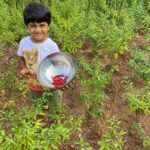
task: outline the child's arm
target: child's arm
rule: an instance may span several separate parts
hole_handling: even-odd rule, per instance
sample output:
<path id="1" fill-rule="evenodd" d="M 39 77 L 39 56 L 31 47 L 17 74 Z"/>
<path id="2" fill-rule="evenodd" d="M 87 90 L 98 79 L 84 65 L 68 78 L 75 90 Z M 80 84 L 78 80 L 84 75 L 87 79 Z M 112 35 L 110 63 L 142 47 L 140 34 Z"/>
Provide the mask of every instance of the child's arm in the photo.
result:
<path id="1" fill-rule="evenodd" d="M 28 75 L 29 73 L 29 71 L 26 66 L 25 61 L 23 57 L 20 57 L 19 61 L 21 66 L 21 71 L 19 72 L 23 75 Z"/>

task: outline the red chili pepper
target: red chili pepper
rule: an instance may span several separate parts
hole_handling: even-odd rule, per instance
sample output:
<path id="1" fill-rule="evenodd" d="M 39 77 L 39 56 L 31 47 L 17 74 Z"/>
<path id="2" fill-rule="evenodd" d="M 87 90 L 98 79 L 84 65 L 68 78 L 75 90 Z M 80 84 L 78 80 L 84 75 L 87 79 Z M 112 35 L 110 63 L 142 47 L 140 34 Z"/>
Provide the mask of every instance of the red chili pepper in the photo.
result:
<path id="1" fill-rule="evenodd" d="M 60 74 L 61 75 L 57 75 L 52 78 L 53 79 L 53 83 L 52 84 L 56 87 L 54 88 L 59 88 L 64 85 L 66 84 L 68 76 L 67 76 Z"/>

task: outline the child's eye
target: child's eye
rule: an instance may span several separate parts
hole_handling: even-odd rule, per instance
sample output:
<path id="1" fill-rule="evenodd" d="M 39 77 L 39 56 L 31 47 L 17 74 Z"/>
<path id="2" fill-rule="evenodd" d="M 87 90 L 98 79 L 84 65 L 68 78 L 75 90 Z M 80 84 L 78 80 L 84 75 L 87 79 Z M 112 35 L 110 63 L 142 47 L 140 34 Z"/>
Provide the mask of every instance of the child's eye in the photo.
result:
<path id="1" fill-rule="evenodd" d="M 46 25 L 44 24 L 40 24 L 40 27 L 44 27 Z"/>
<path id="2" fill-rule="evenodd" d="M 29 26 L 32 28 L 35 28 L 37 26 L 33 24 Z"/>

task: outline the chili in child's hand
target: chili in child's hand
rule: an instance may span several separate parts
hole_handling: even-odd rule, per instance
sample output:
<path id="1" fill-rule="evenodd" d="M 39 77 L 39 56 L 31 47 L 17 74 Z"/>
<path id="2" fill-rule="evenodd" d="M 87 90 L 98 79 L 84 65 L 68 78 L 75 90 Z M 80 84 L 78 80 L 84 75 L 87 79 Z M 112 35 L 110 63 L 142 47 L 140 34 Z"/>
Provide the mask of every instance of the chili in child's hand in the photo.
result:
<path id="1" fill-rule="evenodd" d="M 62 75 L 57 75 L 52 78 L 53 79 L 53 83 L 51 84 L 53 84 L 55 88 L 60 88 L 62 86 L 66 84 L 68 76 Z"/>

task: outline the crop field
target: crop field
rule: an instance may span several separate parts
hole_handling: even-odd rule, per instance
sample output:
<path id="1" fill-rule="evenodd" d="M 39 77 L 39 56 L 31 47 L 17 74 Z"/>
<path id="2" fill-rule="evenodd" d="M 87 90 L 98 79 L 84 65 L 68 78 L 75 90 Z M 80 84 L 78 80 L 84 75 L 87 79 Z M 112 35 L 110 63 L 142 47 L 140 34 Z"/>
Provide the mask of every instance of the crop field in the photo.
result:
<path id="1" fill-rule="evenodd" d="M 49 8 L 52 14 L 52 21 L 48 35 L 58 44 L 61 52 L 68 52 L 76 59 L 77 65 L 77 73 L 75 77 L 75 81 L 69 89 L 63 91 L 63 107 L 59 108 L 54 101 L 50 100 L 50 93 L 45 92 L 43 96 L 35 101 L 30 100 L 27 82 L 27 78 L 24 78 L 20 73 L 20 65 L 18 59 L 17 53 L 19 41 L 24 37 L 28 35 L 27 28 L 24 24 L 22 14 L 24 9 L 32 0 L 0 0 L 0 96 L 0 150 L 150 150 L 150 2 L 147 0 L 34 0 L 37 2 L 41 2 Z"/>

